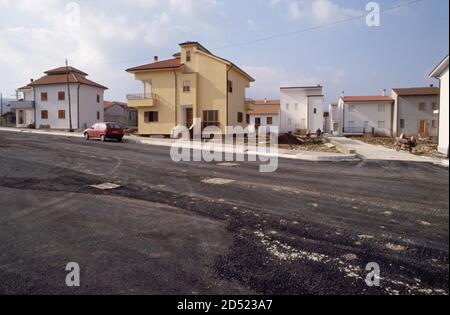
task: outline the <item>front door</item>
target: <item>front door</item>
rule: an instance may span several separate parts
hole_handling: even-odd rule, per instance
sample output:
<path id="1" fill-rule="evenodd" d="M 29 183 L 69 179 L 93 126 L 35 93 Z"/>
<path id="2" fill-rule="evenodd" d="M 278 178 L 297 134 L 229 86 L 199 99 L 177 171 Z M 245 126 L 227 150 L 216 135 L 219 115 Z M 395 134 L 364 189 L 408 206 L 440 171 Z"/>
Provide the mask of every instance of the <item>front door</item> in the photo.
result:
<path id="1" fill-rule="evenodd" d="M 23 125 L 25 120 L 24 110 L 23 112 L 23 110 L 19 110 L 18 115 L 18 123 L 19 125 Z"/>
<path id="2" fill-rule="evenodd" d="M 186 108 L 186 118 L 185 116 L 186 120 L 185 120 L 186 122 L 186 126 L 187 128 L 191 128 L 193 125 L 193 108 Z"/>
<path id="3" fill-rule="evenodd" d="M 420 120 L 419 123 L 419 133 L 423 135 L 424 134 L 426 133 L 426 121 L 424 120 Z"/>

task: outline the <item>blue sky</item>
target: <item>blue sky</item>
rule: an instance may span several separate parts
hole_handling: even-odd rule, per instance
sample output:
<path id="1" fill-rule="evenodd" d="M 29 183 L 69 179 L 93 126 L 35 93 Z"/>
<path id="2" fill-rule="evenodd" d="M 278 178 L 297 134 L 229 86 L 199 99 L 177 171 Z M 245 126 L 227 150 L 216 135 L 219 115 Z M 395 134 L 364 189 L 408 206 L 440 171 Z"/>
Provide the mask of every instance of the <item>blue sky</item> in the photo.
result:
<path id="1" fill-rule="evenodd" d="M 327 102 L 336 101 L 342 90 L 348 95 L 378 94 L 385 88 L 427 85 L 438 82 L 428 79 L 428 73 L 449 52 L 449 0 L 426 0 L 381 14 L 381 27 L 367 27 L 364 18 L 328 27 L 312 30 L 295 35 L 251 44 L 218 49 L 228 45 L 319 26 L 363 14 L 368 1 L 352 0 L 134 0 L 75 1 L 80 10 L 79 24 L 67 23 L 67 18 L 75 16 L 74 6 L 60 0 L 0 0 L 0 91 L 9 96 L 14 95 L 14 89 L 27 83 L 30 78 L 38 78 L 45 70 L 62 65 L 67 56 L 72 65 L 90 73 L 89 78 L 109 87 L 105 98 L 112 100 L 124 100 L 127 93 L 139 92 L 139 84 L 123 70 L 129 67 L 151 62 L 153 55 L 158 55 L 161 59 L 169 57 L 178 50 L 178 43 L 188 40 L 198 41 L 218 55 L 229 59 L 249 72 L 257 81 L 248 91 L 248 96 L 255 98 L 277 98 L 280 85 L 298 85 L 323 84 Z M 384 0 L 378 1 L 382 10 L 410 0 Z"/>

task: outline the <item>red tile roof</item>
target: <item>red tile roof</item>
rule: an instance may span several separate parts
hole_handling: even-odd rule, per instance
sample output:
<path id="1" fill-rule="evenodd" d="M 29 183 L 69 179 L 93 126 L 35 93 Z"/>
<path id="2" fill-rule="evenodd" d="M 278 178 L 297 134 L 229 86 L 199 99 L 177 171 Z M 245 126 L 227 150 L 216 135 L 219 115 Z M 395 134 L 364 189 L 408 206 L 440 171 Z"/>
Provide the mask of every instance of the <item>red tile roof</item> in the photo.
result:
<path id="1" fill-rule="evenodd" d="M 133 72 L 151 70 L 169 69 L 173 68 L 177 68 L 181 66 L 181 59 L 179 58 L 172 58 L 174 59 L 165 60 L 152 63 L 135 67 L 127 69 L 126 71 L 129 72 Z"/>
<path id="2" fill-rule="evenodd" d="M 43 85 L 62 84 L 67 83 L 67 76 L 64 72 L 64 74 L 53 74 L 47 75 L 36 80 L 29 84 L 30 87 L 36 86 Z M 101 85 L 95 82 L 88 79 L 77 71 L 73 72 L 70 72 L 68 78 L 69 83 L 77 83 L 90 86 L 97 87 L 103 89 L 107 89 L 107 87 Z M 56 73 L 58 72 L 53 72 Z"/>
<path id="3" fill-rule="evenodd" d="M 390 97 L 386 96 L 345 96 L 341 98 L 343 99 L 342 100 L 347 103 L 352 102 L 391 102 L 395 101 Z"/>
<path id="4" fill-rule="evenodd" d="M 280 106 L 262 106 L 249 110 L 248 113 L 250 115 L 279 115 L 280 113 Z"/>
<path id="5" fill-rule="evenodd" d="M 87 76 L 88 74 L 76 68 L 69 66 L 70 67 L 63 66 L 65 67 L 54 68 L 56 69 L 49 70 L 43 73 L 50 75 L 57 74 L 66 74 L 68 70 L 69 73 L 76 73 L 80 74 L 84 76 Z"/>
<path id="6" fill-rule="evenodd" d="M 125 108 L 129 108 L 128 107 L 127 103 L 114 101 L 104 101 L 104 108 L 105 110 L 108 109 L 114 105 L 118 105 Z"/>
<path id="7" fill-rule="evenodd" d="M 397 95 L 402 96 L 423 96 L 436 95 L 440 95 L 440 89 L 437 87 L 420 87 L 416 88 L 394 88 L 393 90 Z"/>

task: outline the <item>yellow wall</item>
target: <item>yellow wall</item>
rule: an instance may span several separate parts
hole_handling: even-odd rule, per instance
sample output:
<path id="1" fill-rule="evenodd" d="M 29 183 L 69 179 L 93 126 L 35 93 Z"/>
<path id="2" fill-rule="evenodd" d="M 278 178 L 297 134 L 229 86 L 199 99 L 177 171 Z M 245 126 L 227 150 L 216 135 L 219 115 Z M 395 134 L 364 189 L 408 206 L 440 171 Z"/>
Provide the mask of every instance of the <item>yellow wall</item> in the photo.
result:
<path id="1" fill-rule="evenodd" d="M 139 72 L 135 74 L 136 80 L 152 80 L 152 93 L 157 94 L 153 107 L 137 107 L 139 134 L 150 135 L 170 134 L 172 129 L 184 121 L 182 109 L 187 106 L 193 106 L 195 118 L 202 118 L 204 110 L 219 110 L 219 120 L 224 133 L 226 125 L 239 125 L 246 126 L 245 117 L 245 90 L 249 85 L 249 80 L 233 67 L 228 73 L 229 78 L 233 83 L 233 93 L 227 93 L 227 72 L 230 65 L 200 51 L 194 46 L 181 47 L 181 63 L 185 65 L 177 71 L 177 82 L 173 70 Z M 159 111 L 159 123 L 144 123 L 144 111 Z M 186 79 L 191 81 L 191 92 L 183 93 L 183 83 Z M 237 112 L 243 112 L 243 123 L 237 124 Z M 186 50 L 191 50 L 191 62 L 186 62 Z M 227 94 L 228 98 L 228 113 L 227 110 Z M 177 85 L 177 92 L 174 91 Z"/>

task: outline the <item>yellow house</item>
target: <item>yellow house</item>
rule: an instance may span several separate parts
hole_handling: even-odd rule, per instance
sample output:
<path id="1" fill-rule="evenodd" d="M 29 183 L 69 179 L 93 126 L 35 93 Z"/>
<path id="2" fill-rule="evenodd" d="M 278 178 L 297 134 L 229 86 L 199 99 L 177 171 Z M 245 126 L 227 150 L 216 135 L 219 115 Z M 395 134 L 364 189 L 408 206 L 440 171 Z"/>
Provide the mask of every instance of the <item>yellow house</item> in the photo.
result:
<path id="1" fill-rule="evenodd" d="M 172 59 L 160 61 L 156 56 L 153 63 L 132 68 L 125 70 L 133 74 L 136 80 L 142 81 L 142 92 L 138 94 L 127 95 L 128 106 L 138 110 L 138 131 L 140 135 L 170 135 L 173 128 L 182 125 L 190 128 L 202 119 L 202 128 L 209 126 L 219 126 L 224 134 L 227 126 L 246 126 L 245 111 L 246 113 L 245 90 L 254 80 L 253 78 L 231 62 L 215 55 L 197 42 L 186 42 L 179 45 L 181 49 L 179 53 L 174 54 Z"/>

